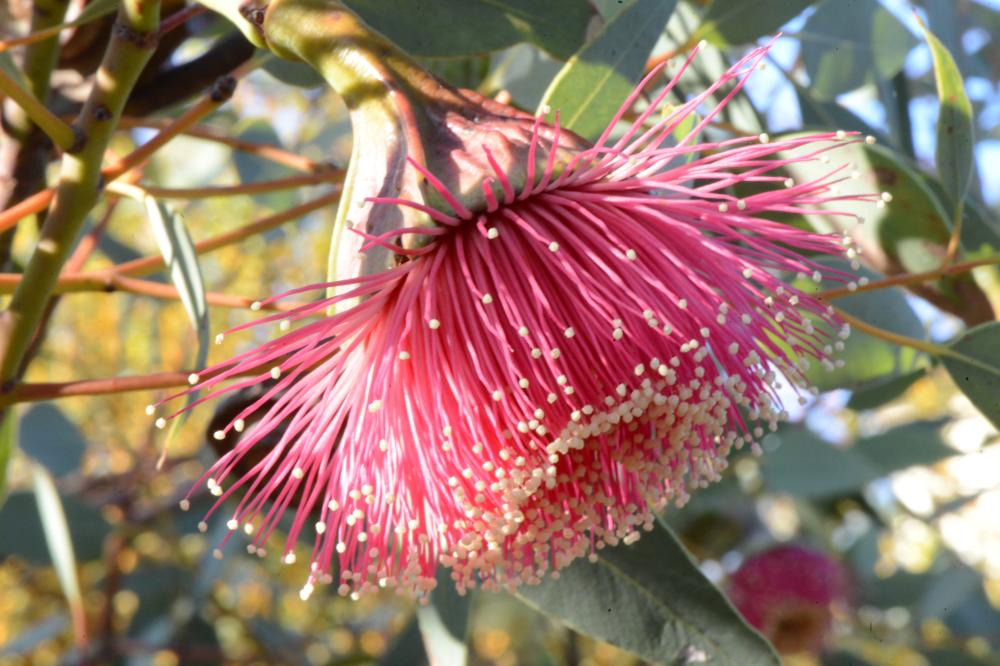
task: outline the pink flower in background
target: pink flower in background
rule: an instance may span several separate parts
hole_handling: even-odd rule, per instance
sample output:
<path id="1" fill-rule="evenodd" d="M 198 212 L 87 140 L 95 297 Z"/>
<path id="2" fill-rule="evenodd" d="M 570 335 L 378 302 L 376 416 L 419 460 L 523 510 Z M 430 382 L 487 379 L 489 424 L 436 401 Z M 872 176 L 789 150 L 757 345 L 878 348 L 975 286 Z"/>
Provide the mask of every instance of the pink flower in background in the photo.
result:
<path id="1" fill-rule="evenodd" d="M 731 577 L 728 592 L 733 603 L 750 624 L 760 631 L 780 652 L 789 654 L 803 652 L 819 653 L 830 632 L 835 608 L 847 603 L 850 591 L 847 574 L 842 565 L 825 553 L 801 546 L 783 545 L 760 553 L 748 559 Z"/>
<path id="2" fill-rule="evenodd" d="M 496 589 L 530 583 L 606 546 L 635 540 L 653 522 L 655 511 L 718 478 L 730 449 L 750 446 L 782 417 L 776 394 L 780 375 L 803 386 L 802 368 L 812 358 L 829 364 L 833 341 L 814 322 L 840 327 L 830 309 L 781 280 L 787 274 L 848 281 L 809 257 L 844 254 L 844 241 L 769 220 L 776 213 L 805 213 L 836 199 L 841 170 L 814 182 L 786 182 L 777 154 L 795 150 L 795 161 L 817 159 L 850 138 L 842 131 L 773 142 L 765 135 L 698 144 L 698 137 L 766 53 L 757 48 L 706 91 L 677 108 L 659 108 L 691 59 L 618 139 L 611 133 L 656 71 L 635 91 L 594 147 L 567 152 L 559 130 L 537 121 L 516 182 L 484 141 L 477 153 L 490 169 L 473 206 L 414 160 L 411 165 L 437 195 L 438 206 L 392 197 L 374 198 L 375 206 L 419 208 L 437 223 L 368 236 L 366 249 L 397 253 L 401 261 L 382 272 L 290 291 L 340 290 L 297 310 L 257 322 L 283 322 L 284 335 L 206 370 L 193 390 L 208 390 L 198 402 L 266 382 L 273 383 L 215 435 L 238 440 L 204 478 L 233 531 L 246 530 L 258 552 L 289 507 L 295 509 L 284 551 L 287 562 L 300 536 L 312 542 L 312 572 L 302 596 L 324 581 L 354 596 L 388 585 L 425 597 L 440 563 L 450 567 L 459 589 L 478 583 Z M 709 110 L 677 146 L 666 145 L 672 134 L 710 95 L 734 82 L 721 105 Z M 731 188 L 753 182 L 755 194 L 738 199 Z"/>

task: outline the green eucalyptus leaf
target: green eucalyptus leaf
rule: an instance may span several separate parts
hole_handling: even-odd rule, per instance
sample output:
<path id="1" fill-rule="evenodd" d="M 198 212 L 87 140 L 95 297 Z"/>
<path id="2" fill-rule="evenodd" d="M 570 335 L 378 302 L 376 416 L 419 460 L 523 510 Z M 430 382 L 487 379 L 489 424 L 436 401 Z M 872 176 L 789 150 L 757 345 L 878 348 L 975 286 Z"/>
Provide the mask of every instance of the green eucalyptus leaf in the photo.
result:
<path id="1" fill-rule="evenodd" d="M 941 356 L 941 360 L 957 386 L 995 427 L 1000 428 L 1000 322 L 991 322 L 968 330 L 948 345 L 949 354 Z"/>
<path id="2" fill-rule="evenodd" d="M 720 46 L 735 44 L 751 43 L 764 36 L 770 35 L 787 22 L 797 16 L 806 8 L 814 4 L 816 0 L 714 0 L 707 8 L 698 27 L 691 38 L 691 43 L 706 39 Z"/>
<path id="3" fill-rule="evenodd" d="M 766 488 L 772 492 L 785 493 L 806 499 L 817 499 L 850 495 L 883 475 L 879 469 L 867 459 L 852 448 L 832 445 L 820 439 L 805 429 L 788 427 L 766 437 L 762 443 L 765 454 L 760 460 L 761 470 Z M 823 470 L 823 474 L 817 474 L 815 470 Z"/>
<path id="4" fill-rule="evenodd" d="M 972 106 L 965 92 L 963 78 L 950 52 L 926 27 L 921 24 L 928 45 L 931 50 L 940 109 L 937 126 L 936 164 L 939 176 L 950 198 L 957 202 L 962 201 L 968 189 L 973 163 L 973 127 Z"/>
<path id="5" fill-rule="evenodd" d="M 560 571 L 558 580 L 548 577 L 539 584 L 521 586 L 516 594 L 530 605 L 561 620 L 576 631 L 609 643 L 657 663 L 704 663 L 726 666 L 779 665 L 779 659 L 764 639 L 750 628 L 717 588 L 706 579 L 679 541 L 665 525 L 658 521 L 636 543 L 601 549 L 596 562 L 579 559 Z"/>
<path id="6" fill-rule="evenodd" d="M 959 453 L 946 444 L 941 432 L 943 423 L 939 421 L 917 421 L 887 431 L 881 434 L 861 439 L 851 449 L 861 455 L 883 474 L 887 474 L 918 465 L 930 465 Z"/>
<path id="7" fill-rule="evenodd" d="M 916 382 L 926 376 L 926 368 L 921 367 L 911 372 L 888 378 L 872 383 L 864 388 L 855 391 L 848 402 L 847 407 L 854 410 L 862 410 L 873 409 L 894 400 L 902 395 Z"/>
<path id="8" fill-rule="evenodd" d="M 662 33 L 676 4 L 676 0 L 633 0 L 590 41 L 574 54 L 551 83 L 543 98 L 539 108 L 552 120 L 552 112 L 559 112 L 560 125 L 588 139 L 596 139 L 611 120 L 640 77 L 650 52 Z"/>
<path id="9" fill-rule="evenodd" d="M 879 79 L 888 79 L 900 71 L 910 50 L 917 44 L 917 40 L 894 16 L 874 0 L 824 0 L 809 18 L 798 36 L 802 43 L 802 57 L 810 80 L 809 93 L 818 99 L 831 100 L 837 96 Z"/>
<path id="10" fill-rule="evenodd" d="M 590 3 L 570 0 L 427 0 L 420 2 L 385 2 L 381 0 L 344 0 L 346 4 L 370 25 L 412 55 L 428 57 L 452 57 L 486 53 L 503 49 L 526 40 L 560 59 L 568 58 L 584 41 L 589 27 L 596 14 Z"/>

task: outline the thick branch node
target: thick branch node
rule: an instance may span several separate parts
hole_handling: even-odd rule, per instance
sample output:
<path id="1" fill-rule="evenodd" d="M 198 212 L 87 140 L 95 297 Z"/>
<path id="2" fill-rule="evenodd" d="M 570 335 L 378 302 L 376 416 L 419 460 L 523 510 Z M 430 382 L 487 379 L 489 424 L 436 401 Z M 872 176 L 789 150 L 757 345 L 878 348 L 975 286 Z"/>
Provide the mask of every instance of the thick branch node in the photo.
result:
<path id="1" fill-rule="evenodd" d="M 240 5 L 239 10 L 240 15 L 257 28 L 263 36 L 263 25 L 267 7 L 267 4 L 261 5 L 257 4 L 251 0 Z"/>
<path id="2" fill-rule="evenodd" d="M 86 134 L 82 128 L 75 124 L 71 126 L 74 137 L 74 141 L 65 151 L 69 153 L 78 153 L 82 151 L 86 144 L 87 137 Z"/>
<path id="3" fill-rule="evenodd" d="M 117 19 L 114 25 L 114 37 L 130 43 L 139 48 L 152 50 L 157 46 L 159 38 L 159 31 L 155 30 L 146 32 L 134 30 Z"/>
<path id="4" fill-rule="evenodd" d="M 210 90 L 210 97 L 213 102 L 220 103 L 224 102 L 231 98 L 235 90 L 237 83 L 236 79 L 228 75 L 217 77 Z"/>
<path id="5" fill-rule="evenodd" d="M 101 122 L 109 120 L 112 118 L 112 113 L 105 104 L 97 104 L 93 109 L 91 113 L 94 119 Z"/>

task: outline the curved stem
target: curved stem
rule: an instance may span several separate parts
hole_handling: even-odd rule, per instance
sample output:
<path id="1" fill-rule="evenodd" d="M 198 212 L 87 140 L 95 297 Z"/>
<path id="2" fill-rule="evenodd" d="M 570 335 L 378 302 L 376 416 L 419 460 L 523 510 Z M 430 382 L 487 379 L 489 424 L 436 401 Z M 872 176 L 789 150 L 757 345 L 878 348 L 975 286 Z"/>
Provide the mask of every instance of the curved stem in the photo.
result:
<path id="1" fill-rule="evenodd" d="M 944 346 L 895 333 L 872 325 L 849 314 L 839 309 L 835 309 L 837 317 L 842 320 L 853 328 L 880 339 L 902 346 L 913 348 L 937 356 L 945 356 L 950 355 L 950 350 Z"/>
<path id="2" fill-rule="evenodd" d="M 64 151 L 70 151 L 76 148 L 78 144 L 77 135 L 72 128 L 50 111 L 41 100 L 36 97 L 31 91 L 23 87 L 12 77 L 0 68 L 0 91 L 20 107 L 27 116 L 30 121 L 45 133 L 57 147 Z"/>
<path id="3" fill-rule="evenodd" d="M 945 276 L 967 272 L 979 267 L 991 265 L 1000 265 L 1000 254 L 980 259 L 968 261 L 918 273 L 903 274 L 870 282 L 864 285 L 858 285 L 856 289 L 838 288 L 817 292 L 816 297 L 825 300 L 849 296 L 855 294 L 879 290 L 899 286 L 911 286 L 938 279 Z"/>

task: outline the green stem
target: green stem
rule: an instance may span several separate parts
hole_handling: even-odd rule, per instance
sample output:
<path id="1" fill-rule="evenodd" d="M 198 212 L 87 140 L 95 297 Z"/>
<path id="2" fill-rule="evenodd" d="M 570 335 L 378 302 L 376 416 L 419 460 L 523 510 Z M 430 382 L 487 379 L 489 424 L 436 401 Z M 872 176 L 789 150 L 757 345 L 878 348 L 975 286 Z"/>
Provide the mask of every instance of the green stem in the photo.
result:
<path id="1" fill-rule="evenodd" d="M 58 58 L 59 42 L 56 35 L 29 45 L 25 49 L 22 67 L 25 79 L 25 87 L 21 87 L 0 69 L 0 87 L 21 109 L 10 111 L 5 118 L 7 125 L 20 140 L 24 140 L 31 128 L 32 121 L 50 136 L 57 145 L 64 147 L 42 123 L 48 124 L 51 128 L 62 127 L 54 130 L 56 134 L 70 132 L 70 146 L 75 139 L 71 128 L 50 113 L 45 106 L 50 89 L 50 78 Z M 69 0 L 37 0 L 33 4 L 33 12 L 30 30 L 36 32 L 58 26 L 64 19 Z M 26 107 L 24 101 L 29 106 L 36 104 L 39 108 L 32 110 Z"/>
<path id="2" fill-rule="evenodd" d="M 853 328 L 877 338 L 902 346 L 913 348 L 937 356 L 951 356 L 951 350 L 944 346 L 898 334 L 872 325 L 849 314 L 840 309 L 836 309 L 836 316 Z"/>
<path id="3" fill-rule="evenodd" d="M 354 274 L 382 271 L 391 261 L 390 253 L 381 248 L 374 248 L 365 254 L 359 267 L 356 250 L 346 240 L 351 223 L 347 216 L 358 217 L 365 202 L 356 200 L 355 192 L 399 192 L 420 186 L 407 182 L 409 170 L 404 168 L 406 157 L 424 163 L 422 139 L 416 132 L 415 110 L 408 97 L 411 87 L 430 78 L 392 45 L 367 26 L 338 0 L 273 0 L 268 6 L 263 25 L 265 38 L 272 51 L 280 57 L 306 61 L 319 72 L 344 101 L 350 112 L 354 134 L 352 155 L 344 181 L 341 201 L 334 223 L 327 269 L 328 280 L 334 281 Z M 378 211 L 367 219 L 365 231 L 376 236 L 400 224 L 398 220 Z"/>
<path id="4" fill-rule="evenodd" d="M 0 90 L 20 108 L 26 116 L 27 123 L 33 123 L 47 135 L 57 147 L 64 151 L 70 151 L 77 147 L 77 136 L 71 127 L 46 108 L 45 104 L 41 101 L 29 90 L 23 87 L 12 77 L 0 68 Z"/>
<path id="5" fill-rule="evenodd" d="M 97 201 L 101 184 L 101 162 L 128 96 L 155 47 L 160 8 L 158 0 L 123 0 L 110 42 L 95 77 L 93 86 L 76 122 L 85 140 L 84 148 L 76 154 L 64 154 L 56 193 L 35 249 L 0 324 L 6 342 L 0 369 L 0 380 L 6 388 L 16 381 L 22 370 L 21 366 L 72 245 L 88 213 Z"/>

